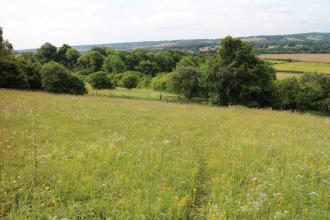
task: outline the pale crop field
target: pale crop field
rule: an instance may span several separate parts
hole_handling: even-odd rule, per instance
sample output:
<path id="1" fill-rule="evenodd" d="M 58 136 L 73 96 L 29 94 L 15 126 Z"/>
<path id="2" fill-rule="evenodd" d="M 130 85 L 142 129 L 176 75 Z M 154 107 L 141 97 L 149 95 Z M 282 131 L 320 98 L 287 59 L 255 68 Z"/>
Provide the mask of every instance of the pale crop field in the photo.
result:
<path id="1" fill-rule="evenodd" d="M 302 61 L 321 62 L 326 62 L 330 63 L 330 54 L 263 54 L 258 56 L 261 58 L 266 59 L 289 59 Z"/>
<path id="2" fill-rule="evenodd" d="M 44 93 L 0 90 L 0 218 L 9 219 L 330 219 L 330 118 L 307 114 L 251 109 L 240 107 L 223 108 L 188 104 L 179 104 L 105 97 L 56 95 Z"/>
<path id="3" fill-rule="evenodd" d="M 283 71 L 288 72 L 292 71 L 293 72 L 299 72 L 318 73 L 330 73 L 330 63 L 326 63 L 306 62 L 286 62 L 288 63 L 274 64 L 273 67 L 274 69 L 280 72 Z"/>

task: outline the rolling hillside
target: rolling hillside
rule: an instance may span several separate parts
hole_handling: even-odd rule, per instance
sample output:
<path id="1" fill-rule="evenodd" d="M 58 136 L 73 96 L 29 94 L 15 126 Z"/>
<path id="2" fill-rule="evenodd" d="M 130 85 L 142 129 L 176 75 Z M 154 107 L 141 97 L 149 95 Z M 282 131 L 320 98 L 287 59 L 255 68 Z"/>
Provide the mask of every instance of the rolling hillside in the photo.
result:
<path id="1" fill-rule="evenodd" d="M 306 33 L 304 34 L 282 35 L 272 35 L 260 36 L 242 37 L 243 40 L 249 42 L 255 47 L 257 52 L 262 54 L 267 53 L 275 54 L 284 53 L 330 53 L 330 33 Z M 131 42 L 123 43 L 110 43 L 104 44 L 82 45 L 76 45 L 75 48 L 82 52 L 89 50 L 94 47 L 108 47 L 119 50 L 145 49 L 150 50 L 175 49 L 191 52 L 214 52 L 218 46 L 220 39 L 194 39 L 190 40 L 182 40 L 160 41 Z M 16 52 L 21 52 L 21 50 Z"/>
<path id="2" fill-rule="evenodd" d="M 80 97 L 33 92 L 0 90 L 0 171 L 1 175 L 0 188 L 0 218 L 9 219 L 328 219 L 330 207 L 329 199 L 330 191 L 329 185 L 330 123 L 329 119 L 313 115 L 236 107 L 224 108 L 194 105 L 171 104 L 152 101 L 144 101 L 86 96 Z"/>

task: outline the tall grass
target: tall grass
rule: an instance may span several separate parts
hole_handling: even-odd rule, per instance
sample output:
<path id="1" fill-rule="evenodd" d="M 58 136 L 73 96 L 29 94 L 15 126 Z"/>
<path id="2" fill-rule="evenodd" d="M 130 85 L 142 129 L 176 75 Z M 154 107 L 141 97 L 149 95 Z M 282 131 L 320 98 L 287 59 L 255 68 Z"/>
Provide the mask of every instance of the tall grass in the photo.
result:
<path id="1" fill-rule="evenodd" d="M 80 97 L 39 93 L 0 90 L 0 171 L 1 175 L 0 188 L 0 218 L 17 219 L 59 219 L 63 218 L 76 219 L 265 219 L 326 219 L 330 217 L 330 119 L 306 114 L 250 109 L 239 107 L 222 108 L 214 107 L 86 96 Z M 37 161 L 37 168 L 33 161 Z"/>

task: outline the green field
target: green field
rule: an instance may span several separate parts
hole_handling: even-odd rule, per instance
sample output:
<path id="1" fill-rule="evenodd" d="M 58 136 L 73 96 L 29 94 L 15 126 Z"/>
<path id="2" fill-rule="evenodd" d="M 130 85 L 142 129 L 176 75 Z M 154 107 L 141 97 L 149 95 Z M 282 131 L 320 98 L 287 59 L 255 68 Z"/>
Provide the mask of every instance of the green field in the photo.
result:
<path id="1" fill-rule="evenodd" d="M 174 100 L 172 99 L 178 100 L 178 95 L 165 92 L 162 92 L 154 91 L 150 89 L 129 89 L 117 87 L 116 89 L 108 90 L 109 89 L 101 90 L 97 90 L 93 89 L 90 85 L 87 85 L 89 95 L 102 96 L 107 96 L 121 98 L 141 99 L 144 100 L 159 100 L 161 99 L 166 101 L 167 99 L 170 100 Z"/>
<path id="2" fill-rule="evenodd" d="M 105 97 L 57 95 L 35 92 L 27 92 L 0 90 L 0 218 L 11 219 L 330 219 L 330 119 L 314 115 L 236 107 L 223 108 L 197 105 L 189 105 Z"/>
<path id="3" fill-rule="evenodd" d="M 322 73 L 330 73 L 330 63 L 326 63 L 308 62 L 289 62 L 285 63 L 275 64 L 272 66 L 276 69 L 275 70 L 282 72 L 300 72 L 317 73 L 315 72 Z"/>

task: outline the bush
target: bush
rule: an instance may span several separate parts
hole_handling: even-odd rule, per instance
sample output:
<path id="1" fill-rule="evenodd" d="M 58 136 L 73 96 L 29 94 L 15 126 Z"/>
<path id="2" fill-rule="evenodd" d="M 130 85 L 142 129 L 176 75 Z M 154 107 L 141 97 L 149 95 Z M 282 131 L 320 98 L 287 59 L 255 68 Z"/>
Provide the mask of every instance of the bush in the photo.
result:
<path id="1" fill-rule="evenodd" d="M 297 108 L 296 99 L 300 91 L 300 86 L 299 81 L 294 76 L 293 78 L 289 78 L 281 80 L 275 80 L 276 98 L 273 107 L 277 109 L 282 109 L 286 110 L 291 109 L 295 109 Z"/>
<path id="2" fill-rule="evenodd" d="M 198 94 L 200 86 L 199 83 L 200 74 L 195 67 L 187 67 L 183 66 L 176 69 L 171 80 L 171 88 L 172 86 L 174 92 L 181 94 L 182 94 L 188 99 L 190 99 Z"/>
<path id="3" fill-rule="evenodd" d="M 90 76 L 89 82 L 92 86 L 93 88 L 98 89 L 110 89 L 114 88 L 114 86 L 111 80 L 107 75 L 106 73 L 102 72 L 98 72 L 93 74 Z"/>
<path id="4" fill-rule="evenodd" d="M 150 76 L 143 76 L 140 80 L 140 81 L 137 87 L 140 88 L 148 88 L 150 86 L 152 79 L 152 77 Z"/>
<path id="5" fill-rule="evenodd" d="M 113 73 L 117 73 L 124 72 L 126 70 L 126 66 L 125 64 L 119 56 L 113 55 L 109 55 L 104 61 L 103 67 L 106 72 Z"/>
<path id="6" fill-rule="evenodd" d="M 129 89 L 136 88 L 140 81 L 140 76 L 138 72 L 128 71 L 124 73 L 123 73 L 121 77 L 120 84 L 123 87 Z"/>
<path id="7" fill-rule="evenodd" d="M 77 95 L 81 95 L 86 93 L 87 91 L 83 82 L 81 79 L 75 76 L 68 74 L 66 68 L 62 65 L 58 63 L 54 62 L 49 62 L 51 63 L 44 64 L 41 69 L 42 85 L 45 90 L 45 91 L 55 93 L 67 93 Z"/>
<path id="8" fill-rule="evenodd" d="M 297 108 L 303 111 L 317 111 L 326 113 L 330 114 L 330 107 L 329 103 L 330 91 L 330 75 L 326 74 L 304 74 L 299 81 L 301 88 L 299 93 L 296 98 Z"/>
<path id="9" fill-rule="evenodd" d="M 152 78 L 150 85 L 150 86 L 153 90 L 160 91 L 165 91 L 170 92 L 171 90 L 171 78 L 173 75 L 173 73 L 163 73 L 156 76 L 157 77 Z"/>
<path id="10" fill-rule="evenodd" d="M 8 88 L 25 89 L 29 88 L 29 86 L 28 79 L 26 75 L 21 69 L 15 59 L 7 59 L 3 58 L 5 59 L 0 59 L 0 88 Z"/>
<path id="11" fill-rule="evenodd" d="M 32 60 L 28 60 L 22 57 L 17 58 L 17 59 L 19 66 L 25 74 L 26 75 L 28 80 L 29 88 L 33 90 L 42 90 L 41 77 L 40 71 L 41 67 L 40 63 L 31 61 Z"/>

